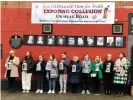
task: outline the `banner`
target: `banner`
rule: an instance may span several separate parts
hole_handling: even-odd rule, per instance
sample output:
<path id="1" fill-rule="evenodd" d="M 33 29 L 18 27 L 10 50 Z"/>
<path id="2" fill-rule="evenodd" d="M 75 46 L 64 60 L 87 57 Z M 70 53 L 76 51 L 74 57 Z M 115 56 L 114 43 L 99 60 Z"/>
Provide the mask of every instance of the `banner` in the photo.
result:
<path id="1" fill-rule="evenodd" d="M 102 3 L 104 2 L 100 2 L 96 3 L 32 3 L 31 22 L 31 23 L 36 24 L 114 24 L 115 16 L 115 3 L 113 2 L 106 2 Z"/>

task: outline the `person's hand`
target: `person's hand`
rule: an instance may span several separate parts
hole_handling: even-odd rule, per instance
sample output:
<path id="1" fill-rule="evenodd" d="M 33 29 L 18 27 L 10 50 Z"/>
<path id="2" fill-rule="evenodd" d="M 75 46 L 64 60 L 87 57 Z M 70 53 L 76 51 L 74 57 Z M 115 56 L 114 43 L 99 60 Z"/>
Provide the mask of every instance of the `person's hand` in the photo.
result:
<path id="1" fill-rule="evenodd" d="M 120 67 L 123 67 L 122 63 L 121 65 L 120 63 Z"/>
<path id="2" fill-rule="evenodd" d="M 14 61 L 10 60 L 11 63 L 14 63 L 12 62 Z"/>
<path id="3" fill-rule="evenodd" d="M 64 60 L 61 60 L 61 62 L 64 62 Z"/>

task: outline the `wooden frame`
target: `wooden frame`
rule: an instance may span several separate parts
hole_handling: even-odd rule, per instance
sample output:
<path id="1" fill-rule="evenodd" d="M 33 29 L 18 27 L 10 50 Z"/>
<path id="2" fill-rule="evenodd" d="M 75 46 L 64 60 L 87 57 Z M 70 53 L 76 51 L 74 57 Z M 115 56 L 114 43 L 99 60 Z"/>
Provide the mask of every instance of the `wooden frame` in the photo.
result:
<path id="1" fill-rule="evenodd" d="M 53 25 L 51 24 L 42 24 L 42 34 L 52 34 L 53 30 Z"/>
<path id="2" fill-rule="evenodd" d="M 112 34 L 115 35 L 122 35 L 123 33 L 123 24 L 113 24 L 112 27 Z"/>

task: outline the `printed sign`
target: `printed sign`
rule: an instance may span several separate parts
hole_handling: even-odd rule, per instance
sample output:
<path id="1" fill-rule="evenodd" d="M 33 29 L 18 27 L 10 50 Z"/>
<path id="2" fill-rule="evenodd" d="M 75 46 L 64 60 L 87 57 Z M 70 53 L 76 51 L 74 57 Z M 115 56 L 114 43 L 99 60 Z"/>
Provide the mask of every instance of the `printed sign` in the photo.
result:
<path id="1" fill-rule="evenodd" d="M 48 24 L 46 23 L 53 24 L 114 24 L 115 12 L 115 3 L 113 2 L 101 2 L 97 3 L 32 3 L 32 8 L 31 23 L 36 24 L 44 24 L 42 23 Z"/>

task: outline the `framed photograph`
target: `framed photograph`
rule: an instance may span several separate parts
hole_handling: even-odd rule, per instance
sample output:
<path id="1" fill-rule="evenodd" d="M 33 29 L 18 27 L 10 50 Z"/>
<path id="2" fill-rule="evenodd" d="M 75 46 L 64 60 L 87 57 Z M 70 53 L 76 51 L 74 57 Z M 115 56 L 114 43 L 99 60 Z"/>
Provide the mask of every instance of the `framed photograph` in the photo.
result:
<path id="1" fill-rule="evenodd" d="M 23 44 L 28 45 L 34 45 L 35 43 L 35 36 L 33 35 L 24 35 L 23 40 Z"/>
<path id="2" fill-rule="evenodd" d="M 82 37 L 77 37 L 77 46 L 84 46 L 84 36 L 80 36 Z"/>
<path id="3" fill-rule="evenodd" d="M 124 41 L 125 43 L 124 38 L 125 37 L 116 37 L 116 39 L 115 46 L 118 47 L 124 47 Z"/>
<path id="4" fill-rule="evenodd" d="M 76 45 L 76 41 L 74 36 L 69 36 L 67 39 L 67 45 L 70 46 L 75 46 Z"/>
<path id="5" fill-rule="evenodd" d="M 112 34 L 117 34 L 115 35 L 119 34 L 123 34 L 123 24 L 113 24 L 112 27 Z"/>
<path id="6" fill-rule="evenodd" d="M 36 41 L 37 39 L 36 44 L 41 45 L 45 44 L 44 43 L 44 36 L 37 36 L 36 39 L 37 37 Z"/>
<path id="7" fill-rule="evenodd" d="M 93 42 L 95 42 L 94 37 L 95 36 L 89 36 L 91 37 L 87 37 L 87 46 L 94 46 L 95 43 Z"/>
<path id="8" fill-rule="evenodd" d="M 55 45 L 55 36 L 47 36 L 47 45 Z"/>
<path id="9" fill-rule="evenodd" d="M 104 37 L 97 37 L 97 46 L 104 46 Z"/>
<path id="10" fill-rule="evenodd" d="M 0 59 L 2 59 L 2 44 L 0 44 Z"/>
<path id="11" fill-rule="evenodd" d="M 106 46 L 112 47 L 113 45 L 114 47 L 115 40 L 114 42 L 114 37 L 107 37 L 106 40 Z"/>
<path id="12" fill-rule="evenodd" d="M 59 46 L 64 45 L 65 45 L 65 36 L 57 36 L 57 45 L 61 45 Z"/>
<path id="13" fill-rule="evenodd" d="M 129 35 L 133 35 L 133 13 L 129 13 L 128 16 L 128 33 Z"/>
<path id="14" fill-rule="evenodd" d="M 52 34 L 53 26 L 52 24 L 43 24 L 42 27 L 42 34 Z"/>

